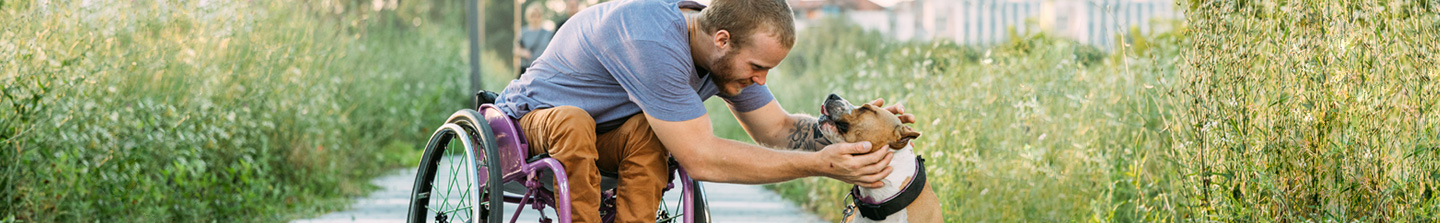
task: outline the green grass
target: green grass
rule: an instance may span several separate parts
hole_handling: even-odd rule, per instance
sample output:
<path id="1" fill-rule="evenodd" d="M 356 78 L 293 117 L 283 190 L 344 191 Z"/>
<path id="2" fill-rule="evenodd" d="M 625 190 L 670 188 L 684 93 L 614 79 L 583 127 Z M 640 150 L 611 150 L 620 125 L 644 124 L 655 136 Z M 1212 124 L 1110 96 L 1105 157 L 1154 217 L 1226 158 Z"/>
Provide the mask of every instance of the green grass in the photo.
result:
<path id="1" fill-rule="evenodd" d="M 1182 2 L 1187 16 L 1174 31 L 1145 36 L 1121 36 L 1132 44 L 1104 51 L 1042 34 L 1019 34 L 1006 43 L 985 47 L 957 46 L 947 42 L 900 42 L 834 22 L 805 31 L 784 64 L 771 77 L 770 86 L 789 111 L 814 113 L 823 95 L 834 92 L 856 102 L 880 98 L 903 103 L 920 121 L 913 126 L 924 133 L 915 143 L 918 154 L 929 160 L 932 185 L 941 197 L 945 217 L 951 222 L 1115 222 L 1262 221 L 1425 222 L 1440 218 L 1440 204 L 1433 195 L 1440 177 L 1440 112 L 1434 111 L 1440 89 L 1435 81 L 1440 10 L 1434 2 L 1316 1 L 1253 1 L 1191 2 Z M 769 186 L 777 192 L 828 219 L 838 219 L 848 185 L 826 178 L 807 178 Z M 748 139 L 729 116 L 715 115 L 716 129 L 722 136 Z M 724 106 L 712 102 L 711 111 L 724 114 Z"/>
<path id="2" fill-rule="evenodd" d="M 4 86 L 0 108 L 0 219 L 28 222 L 176 222 L 241 221 L 272 222 L 318 214 L 344 207 L 350 198 L 373 189 L 367 180 L 391 168 L 413 166 L 424 140 L 445 116 L 467 104 L 464 31 L 458 28 L 458 9 L 423 11 L 409 5 L 378 11 L 337 2 L 236 1 L 167 3 L 120 1 L 87 3 L 68 1 L 0 1 L 0 82 Z M 505 76 L 487 78 L 490 89 L 499 89 Z"/>

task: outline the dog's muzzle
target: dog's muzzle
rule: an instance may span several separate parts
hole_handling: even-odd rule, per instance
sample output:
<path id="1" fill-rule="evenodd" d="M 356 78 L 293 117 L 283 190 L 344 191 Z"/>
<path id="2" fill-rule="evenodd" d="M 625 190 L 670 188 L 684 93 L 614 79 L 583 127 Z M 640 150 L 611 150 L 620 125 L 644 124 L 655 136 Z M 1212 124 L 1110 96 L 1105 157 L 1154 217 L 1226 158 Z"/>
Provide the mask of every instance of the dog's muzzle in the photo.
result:
<path id="1" fill-rule="evenodd" d="M 849 124 L 839 120 L 839 117 L 848 114 L 855 107 L 844 99 L 835 94 L 830 94 L 821 106 L 821 111 L 822 115 L 818 118 L 818 124 L 821 124 L 822 132 L 828 137 L 837 136 L 848 131 Z"/>
<path id="2" fill-rule="evenodd" d="M 847 101 L 839 96 L 835 94 L 830 94 L 824 101 L 821 106 L 821 110 L 822 115 L 832 118 L 847 114 L 850 110 L 854 109 L 854 105 L 851 104 Z"/>

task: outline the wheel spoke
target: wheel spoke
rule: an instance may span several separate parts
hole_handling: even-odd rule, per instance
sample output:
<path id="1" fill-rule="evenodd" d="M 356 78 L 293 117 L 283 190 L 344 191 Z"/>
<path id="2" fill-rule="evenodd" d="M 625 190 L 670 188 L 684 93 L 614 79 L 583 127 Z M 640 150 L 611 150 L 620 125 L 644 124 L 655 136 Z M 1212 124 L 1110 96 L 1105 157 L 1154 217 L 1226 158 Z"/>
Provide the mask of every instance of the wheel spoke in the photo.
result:
<path id="1" fill-rule="evenodd" d="M 454 185 L 454 167 L 453 163 L 449 163 L 443 162 L 449 160 L 450 154 L 453 150 L 452 143 L 446 143 L 446 149 L 441 158 L 442 163 L 450 164 L 446 167 L 449 171 L 445 172 L 446 174 L 446 179 L 443 181 L 446 182 L 440 195 L 440 206 L 436 209 L 441 210 L 446 210 L 449 206 L 449 194 Z M 437 189 L 441 189 L 438 186 Z"/>
<path id="2" fill-rule="evenodd" d="M 457 156 L 463 156 L 464 150 L 464 145 L 460 142 L 452 141 L 446 145 L 446 149 L 444 153 L 442 153 L 442 160 L 447 160 L 449 161 L 446 183 L 445 188 L 440 200 L 441 204 L 438 210 L 446 210 L 456 208 L 459 204 L 450 204 L 451 192 L 456 189 L 457 184 L 456 180 L 461 176 L 465 175 L 457 172 L 465 163 L 466 159 L 462 158 L 458 159 L 451 159 L 458 155 L 450 153 L 461 153 Z M 452 132 L 451 136 L 456 137 L 463 137 L 460 135 Z"/>
<path id="3" fill-rule="evenodd" d="M 453 215 L 450 216 L 455 216 L 451 213 L 454 213 L 461 210 L 468 210 L 472 208 L 470 207 L 458 207 L 458 208 L 442 211 L 441 211 L 437 213 L 442 213 L 451 214 Z M 470 212 L 462 212 L 467 214 Z"/>
<path id="4" fill-rule="evenodd" d="M 469 162 L 465 157 L 466 156 L 462 154 L 457 157 L 457 161 L 453 166 L 451 174 L 452 178 L 451 183 L 453 189 L 451 191 L 458 194 L 455 194 L 461 197 L 454 206 L 463 205 L 465 196 L 464 193 L 467 193 L 470 180 L 470 171 L 466 167 Z M 461 187 L 463 181 L 466 187 Z"/>
<path id="5" fill-rule="evenodd" d="M 472 174 L 472 170 L 466 165 L 471 162 L 465 154 L 469 148 L 465 148 L 461 144 L 462 153 L 456 159 L 460 161 L 452 165 L 452 179 L 451 183 L 454 187 L 460 185 L 460 182 L 464 182 L 465 186 L 456 188 L 460 190 L 459 199 L 455 205 L 454 203 L 456 209 L 468 207 L 468 202 L 466 202 L 466 198 L 468 197 L 471 186 L 470 181 Z M 457 135 L 457 137 L 465 137 L 461 136 Z"/>
<path id="6" fill-rule="evenodd" d="M 682 214 L 676 214 L 676 215 L 668 217 L 669 218 L 661 219 L 657 220 L 657 222 L 672 222 L 682 216 L 684 215 Z"/>
<path id="7" fill-rule="evenodd" d="M 660 203 L 659 209 L 660 213 L 669 213 L 669 207 L 665 201 L 662 194 L 662 197 Z"/>
<path id="8" fill-rule="evenodd" d="M 454 215 L 455 211 L 464 210 L 470 210 L 475 208 L 468 205 L 470 204 L 464 202 L 469 196 L 469 190 L 465 190 L 459 197 L 459 203 L 455 205 L 455 209 L 452 209 L 441 211 L 441 213 L 451 213 L 451 216 L 459 216 L 459 214 L 455 214 Z M 464 211 L 464 216 L 471 216 L 468 211 Z"/>
<path id="9" fill-rule="evenodd" d="M 490 163 L 481 161 L 486 154 L 479 154 L 483 148 L 470 148 L 478 145 L 470 142 L 478 137 L 467 133 L 474 130 L 462 130 L 464 123 L 446 123 L 431 140 L 432 147 L 428 147 L 418 176 L 431 176 L 427 178 L 419 178 L 416 184 L 426 186 L 415 190 L 415 194 L 411 195 L 415 202 L 425 198 L 425 203 L 412 203 L 410 220 L 420 222 L 468 222 L 472 220 L 483 220 L 483 214 L 476 211 L 500 209 L 489 204 L 481 205 L 480 201 L 486 199 L 488 188 L 476 188 L 487 184 L 479 182 L 493 183 L 479 177 L 482 166 Z M 494 143 L 487 140 L 482 143 Z"/>
<path id="10" fill-rule="evenodd" d="M 460 209 L 463 208 L 467 209 L 471 207 L 468 202 L 464 202 L 469 198 L 470 192 L 472 190 L 466 189 L 465 189 L 461 192 L 458 205 L 457 203 L 456 205 L 456 209 Z M 469 181 L 467 180 L 467 187 L 464 188 L 470 188 L 471 185 L 468 183 Z"/>

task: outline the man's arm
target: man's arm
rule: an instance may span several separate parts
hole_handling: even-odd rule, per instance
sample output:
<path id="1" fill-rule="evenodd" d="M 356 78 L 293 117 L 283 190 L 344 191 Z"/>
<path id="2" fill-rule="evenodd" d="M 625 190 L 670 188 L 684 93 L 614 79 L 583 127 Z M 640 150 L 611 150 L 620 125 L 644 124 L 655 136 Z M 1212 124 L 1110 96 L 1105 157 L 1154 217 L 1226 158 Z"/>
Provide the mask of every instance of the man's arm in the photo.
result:
<path id="1" fill-rule="evenodd" d="M 674 122 L 662 120 L 646 114 L 647 119 L 660 140 L 692 177 L 698 180 L 718 182 L 755 184 L 772 183 L 810 176 L 823 176 L 868 187 L 878 187 L 884 184 L 878 181 L 893 171 L 888 167 L 891 154 L 887 149 L 865 154 L 856 154 L 870 151 L 869 143 L 850 143 L 830 145 L 816 152 L 805 152 L 773 150 L 736 141 L 716 137 L 712 131 L 708 115 L 685 121 Z"/>
<path id="2" fill-rule="evenodd" d="M 777 144 L 784 143 L 782 148 L 791 150 L 812 151 L 817 151 L 824 147 L 833 143 L 820 132 L 820 126 L 817 118 L 802 114 L 793 114 L 788 116 L 794 123 L 788 131 L 779 131 L 786 136 L 783 142 L 774 142 L 777 140 L 768 140 L 772 143 Z"/>
<path id="3" fill-rule="evenodd" d="M 809 151 L 817 151 L 829 144 L 834 143 L 820 133 L 820 126 L 817 118 L 803 114 L 791 114 L 785 111 L 776 101 L 773 100 L 761 108 L 748 112 L 732 111 L 744 128 L 754 141 L 772 148 L 786 150 Z M 904 113 L 904 107 L 900 105 L 895 105 L 883 108 L 900 115 L 902 123 L 913 123 L 915 119 L 913 115 Z M 878 106 L 883 106 L 883 99 L 878 99 L 869 103 Z"/>
<path id="4" fill-rule="evenodd" d="M 820 133 L 818 119 L 804 114 L 789 114 L 775 101 L 773 100 L 761 108 L 747 112 L 732 111 L 736 116 L 742 126 L 756 143 L 772 148 L 786 150 L 809 151 L 818 151 L 825 146 L 835 143 L 830 141 Z"/>

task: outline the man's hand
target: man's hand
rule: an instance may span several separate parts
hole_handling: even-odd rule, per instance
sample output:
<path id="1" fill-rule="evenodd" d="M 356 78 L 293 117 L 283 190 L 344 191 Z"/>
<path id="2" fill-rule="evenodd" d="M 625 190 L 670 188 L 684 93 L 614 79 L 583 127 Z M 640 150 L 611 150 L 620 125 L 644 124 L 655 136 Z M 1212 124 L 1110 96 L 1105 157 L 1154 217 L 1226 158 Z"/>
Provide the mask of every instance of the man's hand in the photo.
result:
<path id="1" fill-rule="evenodd" d="M 881 180 L 894 170 L 888 166 L 893 156 L 887 146 L 870 153 L 872 146 L 868 141 L 859 143 L 839 143 L 826 146 L 815 154 L 819 156 L 820 161 L 825 162 L 821 168 L 821 175 L 864 187 L 871 188 L 877 188 L 885 186 Z"/>
<path id="2" fill-rule="evenodd" d="M 885 109 L 898 116 L 902 123 L 908 124 L 910 123 L 914 123 L 916 119 L 912 114 L 905 114 L 903 105 L 899 104 L 893 105 L 889 107 L 883 107 L 884 100 L 883 98 L 877 99 L 869 103 L 879 107 L 881 107 Z"/>

